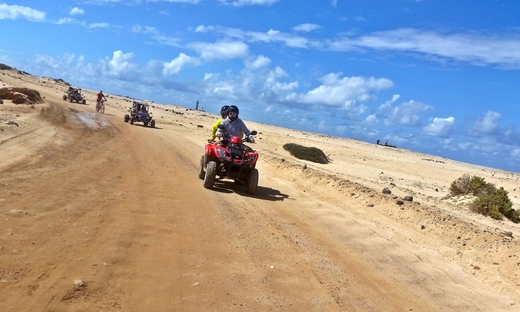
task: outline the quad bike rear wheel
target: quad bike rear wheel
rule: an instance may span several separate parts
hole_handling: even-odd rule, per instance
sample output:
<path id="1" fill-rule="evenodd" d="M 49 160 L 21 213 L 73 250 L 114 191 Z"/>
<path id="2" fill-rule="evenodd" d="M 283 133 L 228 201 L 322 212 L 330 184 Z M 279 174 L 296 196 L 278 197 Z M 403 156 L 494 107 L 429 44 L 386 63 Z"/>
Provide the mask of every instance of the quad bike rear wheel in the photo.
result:
<path id="1" fill-rule="evenodd" d="M 204 159 L 206 158 L 203 156 L 205 155 L 201 156 L 201 160 L 200 160 L 198 176 L 201 180 L 204 180 L 205 176 L 204 165 Z"/>
<path id="2" fill-rule="evenodd" d="M 259 174 L 257 169 L 255 168 L 251 170 L 250 177 L 248 185 L 248 192 L 250 195 L 254 195 L 256 193 L 258 184 Z"/>
<path id="3" fill-rule="evenodd" d="M 204 187 L 208 189 L 212 189 L 215 180 L 217 168 L 217 163 L 214 161 L 209 161 L 206 167 L 206 172 L 204 178 Z"/>
<path id="4" fill-rule="evenodd" d="M 155 128 L 155 120 L 153 120 L 150 122 L 150 126 L 153 128 Z"/>
<path id="5" fill-rule="evenodd" d="M 134 123 L 135 118 L 133 115 L 130 119 L 130 124 L 133 125 Z"/>

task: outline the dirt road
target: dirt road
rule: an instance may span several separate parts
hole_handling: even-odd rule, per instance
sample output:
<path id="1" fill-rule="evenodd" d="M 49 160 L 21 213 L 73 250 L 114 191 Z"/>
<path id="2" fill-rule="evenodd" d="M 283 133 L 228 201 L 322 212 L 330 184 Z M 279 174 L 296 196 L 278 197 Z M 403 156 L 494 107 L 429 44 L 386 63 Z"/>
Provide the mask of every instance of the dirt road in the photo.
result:
<path id="1" fill-rule="evenodd" d="M 118 114 L 94 114 L 91 107 L 58 103 L 36 109 L 33 115 L 45 125 L 2 143 L 0 180 L 0 311 L 518 311 L 516 284 L 501 278 L 484 280 L 467 267 L 461 265 L 465 260 L 453 261 L 458 254 L 448 246 L 429 242 L 426 232 L 397 222 L 390 217 L 395 205 L 378 192 L 353 184 L 348 186 L 348 192 L 312 192 L 313 177 L 287 178 L 286 172 L 296 170 L 266 156 L 259 163 L 260 178 L 258 194 L 251 197 L 230 182 L 222 182 L 213 190 L 205 190 L 197 176 L 197 166 L 203 147 L 200 136 L 187 127 L 164 126 L 154 129 L 125 124 Z M 412 205 L 407 207 L 411 216 L 424 208 Z M 495 234 L 487 233 L 486 240 L 499 240 Z M 376 204 L 375 208 L 367 209 L 367 199 Z M 26 157 L 20 154 L 20 145 L 25 146 Z M 17 156 L 8 153 L 16 146 Z"/>

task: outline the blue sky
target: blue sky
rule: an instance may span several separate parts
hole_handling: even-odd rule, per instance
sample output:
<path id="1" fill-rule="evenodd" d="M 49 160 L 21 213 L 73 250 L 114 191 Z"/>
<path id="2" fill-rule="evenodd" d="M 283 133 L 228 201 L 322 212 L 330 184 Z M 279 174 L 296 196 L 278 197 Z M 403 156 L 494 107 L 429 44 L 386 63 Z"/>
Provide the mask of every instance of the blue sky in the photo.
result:
<path id="1" fill-rule="evenodd" d="M 157 102 L 194 108 L 197 100 L 206 111 L 217 113 L 223 104 L 238 105 L 243 119 L 375 143 L 379 139 L 401 148 L 520 173 L 520 1 L 514 0 L 304 0 L 91 0 L 49 1 L 28 1 L 0 2 L 0 62 L 35 75 L 59 78 L 85 88 Z"/>

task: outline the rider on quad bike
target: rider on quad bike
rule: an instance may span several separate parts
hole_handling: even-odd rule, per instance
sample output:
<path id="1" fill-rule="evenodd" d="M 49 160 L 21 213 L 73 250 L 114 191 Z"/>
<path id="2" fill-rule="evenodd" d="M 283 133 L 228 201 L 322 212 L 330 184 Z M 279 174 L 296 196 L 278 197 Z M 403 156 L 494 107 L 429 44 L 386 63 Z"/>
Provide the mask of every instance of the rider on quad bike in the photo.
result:
<path id="1" fill-rule="evenodd" d="M 223 137 L 222 143 L 224 144 L 232 138 L 234 137 L 238 137 L 242 138 L 243 134 L 249 139 L 251 143 L 254 143 L 254 137 L 246 126 L 244 122 L 238 117 L 239 113 L 238 107 L 234 105 L 230 105 L 228 111 L 228 116 L 219 124 L 223 127 L 218 127 L 216 134 L 216 136 Z M 225 134 L 228 137 L 224 137 Z"/>
<path id="2" fill-rule="evenodd" d="M 222 121 L 218 128 L 216 135 L 223 139 L 219 142 L 213 141 L 205 145 L 205 152 L 200 161 L 199 174 L 199 178 L 204 180 L 204 188 L 212 188 L 216 179 L 233 179 L 237 184 L 246 186 L 248 194 L 255 194 L 258 183 L 258 171 L 255 167 L 258 159 L 258 153 L 242 142 L 242 133 L 248 134 L 244 141 L 254 143 L 254 135 L 256 135 L 256 131 L 250 132 L 245 125 L 242 120 L 238 118 L 238 108 L 230 105 L 228 117 Z"/>

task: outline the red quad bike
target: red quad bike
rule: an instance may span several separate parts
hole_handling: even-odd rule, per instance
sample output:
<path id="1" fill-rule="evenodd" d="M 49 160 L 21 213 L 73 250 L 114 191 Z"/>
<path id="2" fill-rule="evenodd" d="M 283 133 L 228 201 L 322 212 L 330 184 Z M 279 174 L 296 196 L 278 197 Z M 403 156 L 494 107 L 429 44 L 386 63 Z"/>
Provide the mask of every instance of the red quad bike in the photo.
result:
<path id="1" fill-rule="evenodd" d="M 255 167 L 258 159 L 258 153 L 248 146 L 243 143 L 241 137 L 232 137 L 229 141 L 223 140 L 220 143 L 212 142 L 205 145 L 205 154 L 201 157 L 198 175 L 200 179 L 204 180 L 204 188 L 211 189 L 216 179 L 231 179 L 240 185 L 246 185 L 248 194 L 255 195 L 257 188 L 259 175 L 258 171 Z M 257 131 L 252 131 L 251 134 L 256 135 Z M 251 142 L 247 137 L 244 141 Z"/>

